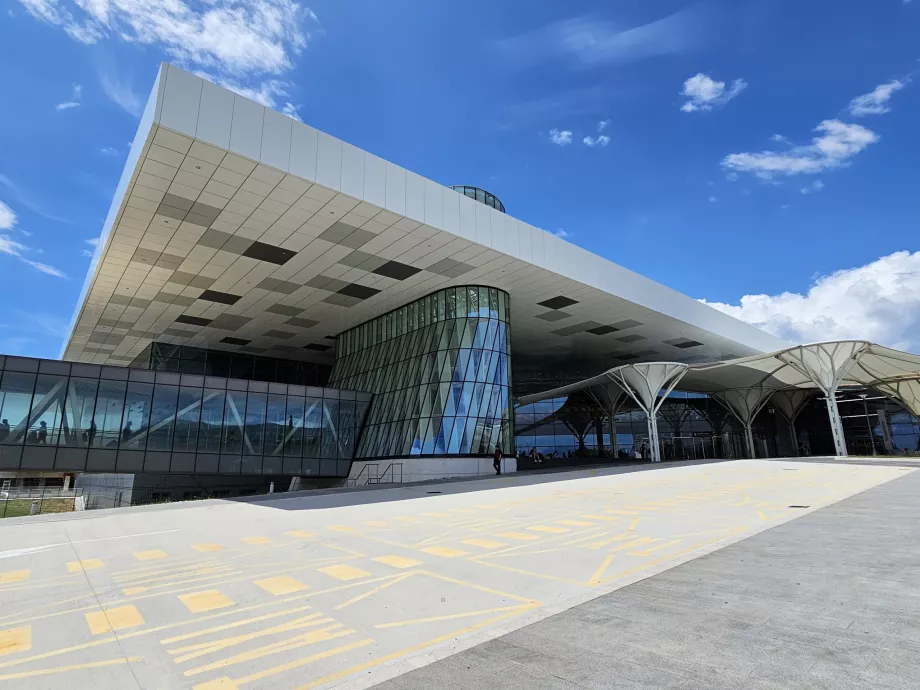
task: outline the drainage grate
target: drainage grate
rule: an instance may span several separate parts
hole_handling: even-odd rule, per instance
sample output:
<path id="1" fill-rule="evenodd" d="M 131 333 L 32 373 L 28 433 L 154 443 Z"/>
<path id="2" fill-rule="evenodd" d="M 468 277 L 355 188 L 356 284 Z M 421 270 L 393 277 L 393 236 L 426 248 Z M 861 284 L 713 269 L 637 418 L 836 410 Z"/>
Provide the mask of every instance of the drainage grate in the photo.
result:
<path id="1" fill-rule="evenodd" d="M 439 491 L 428 491 L 427 494 L 440 494 L 443 492 Z"/>
<path id="2" fill-rule="evenodd" d="M 810 508 L 810 506 L 804 505 L 789 505 L 788 508 L 793 509 L 805 509 Z"/>

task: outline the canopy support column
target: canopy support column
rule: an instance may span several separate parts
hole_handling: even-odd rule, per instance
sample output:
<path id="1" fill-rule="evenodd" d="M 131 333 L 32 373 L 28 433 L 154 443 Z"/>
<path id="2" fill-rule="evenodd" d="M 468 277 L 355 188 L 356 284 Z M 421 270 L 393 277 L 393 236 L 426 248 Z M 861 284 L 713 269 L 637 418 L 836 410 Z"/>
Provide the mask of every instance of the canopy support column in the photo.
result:
<path id="1" fill-rule="evenodd" d="M 626 392 L 647 415 L 649 443 L 652 462 L 661 462 L 661 457 L 656 416 L 663 402 L 688 370 L 688 365 L 680 363 L 645 363 L 643 364 L 631 364 L 606 372 L 606 376 Z"/>
<path id="2" fill-rule="evenodd" d="M 774 390 L 760 385 L 755 387 L 714 392 L 710 394 L 712 398 L 719 402 L 736 417 L 743 427 L 748 454 L 751 459 L 756 458 L 756 449 L 754 443 L 752 428 L 753 421 L 769 400 Z"/>
<path id="3" fill-rule="evenodd" d="M 619 385 L 612 383 L 607 383 L 589 387 L 587 390 L 588 394 L 606 411 L 610 424 L 610 434 L 612 455 L 616 459 L 618 451 L 618 445 L 616 435 L 616 416 L 627 395 Z"/>
<path id="4" fill-rule="evenodd" d="M 787 421 L 791 437 L 793 448 L 793 455 L 798 458 L 799 452 L 797 435 L 795 424 L 797 418 L 814 392 L 807 389 L 789 389 L 787 390 L 776 391 L 773 395 L 773 404 L 780 411 Z"/>
<path id="5" fill-rule="evenodd" d="M 777 357 L 812 381 L 825 395 L 829 419 L 837 456 L 846 458 L 847 452 L 845 436 L 836 401 L 836 394 L 840 383 L 847 375 L 869 347 L 867 342 L 847 341 L 801 346 L 779 353 Z"/>

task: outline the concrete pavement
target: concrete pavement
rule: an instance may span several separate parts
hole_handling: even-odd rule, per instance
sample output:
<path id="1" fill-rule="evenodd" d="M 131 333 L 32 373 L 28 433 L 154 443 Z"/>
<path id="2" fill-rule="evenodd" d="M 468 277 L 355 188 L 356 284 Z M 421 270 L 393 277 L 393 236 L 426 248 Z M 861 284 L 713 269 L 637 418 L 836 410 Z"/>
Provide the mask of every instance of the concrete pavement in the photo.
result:
<path id="1" fill-rule="evenodd" d="M 0 525 L 0 682 L 11 688 L 195 688 L 199 689 L 368 687 L 422 666 L 575 606 L 905 474 L 904 468 L 760 461 L 737 461 L 650 469 L 625 468 L 592 470 L 547 477 L 509 476 L 474 482 L 455 482 L 361 492 L 272 498 L 253 502 L 211 501 L 10 521 Z"/>

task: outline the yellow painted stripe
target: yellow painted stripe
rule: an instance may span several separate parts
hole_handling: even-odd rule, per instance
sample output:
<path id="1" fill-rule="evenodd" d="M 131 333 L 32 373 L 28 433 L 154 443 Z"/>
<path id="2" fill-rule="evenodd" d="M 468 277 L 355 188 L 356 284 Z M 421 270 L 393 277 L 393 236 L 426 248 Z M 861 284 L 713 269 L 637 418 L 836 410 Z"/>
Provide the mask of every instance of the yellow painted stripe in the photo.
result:
<path id="1" fill-rule="evenodd" d="M 539 537 L 535 535 L 528 534 L 520 532 L 504 532 L 497 535 L 497 536 L 513 540 L 528 541 L 539 539 Z"/>
<path id="2" fill-rule="evenodd" d="M 99 635 L 114 631 L 132 628 L 144 625 L 144 620 L 137 608 L 131 605 L 123 606 L 85 614 L 87 624 L 92 635 Z"/>
<path id="3" fill-rule="evenodd" d="M 557 524 L 570 526 L 583 527 L 593 527 L 597 523 L 578 520 L 565 519 L 557 521 Z"/>
<path id="4" fill-rule="evenodd" d="M 467 540 L 463 540 L 461 543 L 481 548 L 490 549 L 501 548 L 507 546 L 507 544 L 500 542 L 484 539 L 471 539 Z"/>
<path id="5" fill-rule="evenodd" d="M 213 543 L 203 543 L 199 544 L 191 545 L 194 550 L 202 553 L 223 551 L 224 547 L 219 544 Z"/>
<path id="6" fill-rule="evenodd" d="M 179 600 L 186 606 L 191 613 L 199 613 L 232 606 L 236 604 L 217 589 L 191 593 L 178 596 Z"/>
<path id="7" fill-rule="evenodd" d="M 89 559 L 85 560 L 73 561 L 67 563 L 67 568 L 69 572 L 74 573 L 97 569 L 104 567 L 104 562 L 100 559 Z"/>
<path id="8" fill-rule="evenodd" d="M 362 524 L 373 527 L 383 527 L 387 526 L 387 523 L 379 521 L 366 521 L 362 523 Z"/>
<path id="9" fill-rule="evenodd" d="M 426 548 L 420 549 L 422 552 L 437 556 L 448 558 L 453 558 L 463 556 L 469 554 L 466 552 L 448 547 L 438 546 L 432 546 Z"/>
<path id="10" fill-rule="evenodd" d="M 312 533 L 300 530 L 294 530 L 285 532 L 286 535 L 295 538 L 304 539 L 308 539 L 314 536 Z"/>
<path id="11" fill-rule="evenodd" d="M 0 656 L 29 651 L 32 647 L 31 625 L 7 630 L 0 630 Z"/>
<path id="12" fill-rule="evenodd" d="M 248 537 L 242 538 L 242 541 L 247 544 L 254 545 L 258 545 L 269 544 L 272 540 L 266 537 L 260 536 L 252 536 Z"/>
<path id="13" fill-rule="evenodd" d="M 422 564 L 422 562 L 420 561 L 405 557 L 396 555 L 391 555 L 374 558 L 374 561 L 400 569 L 411 568 Z"/>
<path id="14" fill-rule="evenodd" d="M 532 531 L 556 534 L 560 534 L 569 532 L 570 530 L 560 527 L 555 527 L 547 525 L 537 525 L 533 526 L 527 527 L 527 529 Z"/>
<path id="15" fill-rule="evenodd" d="M 254 584 L 269 593 L 275 595 L 285 595 L 305 590 L 309 587 L 297 579 L 290 576 L 278 576 L 254 581 Z"/>
<path id="16" fill-rule="evenodd" d="M 365 577 L 370 575 L 370 573 L 361 569 L 345 564 L 341 564 L 318 569 L 319 571 L 338 580 L 344 581 L 348 581 Z"/>
<path id="17" fill-rule="evenodd" d="M 19 570 L 15 571 L 8 571 L 0 574 L 0 584 L 5 584 L 25 581 L 30 578 L 30 570 Z"/>
<path id="18" fill-rule="evenodd" d="M 82 664 L 22 672 L 4 675 L 0 676 L 0 681 L 7 680 L 15 680 L 40 676 L 50 675 L 60 673 L 68 673 L 72 671 L 105 667 L 142 661 L 144 657 L 136 656 L 134 657 L 123 657 L 111 660 L 93 662 Z"/>
<path id="19" fill-rule="evenodd" d="M 154 550 L 149 550 L 134 552 L 134 557 L 139 561 L 146 561 L 163 559 L 168 557 L 167 553 L 160 549 L 152 549 Z"/>

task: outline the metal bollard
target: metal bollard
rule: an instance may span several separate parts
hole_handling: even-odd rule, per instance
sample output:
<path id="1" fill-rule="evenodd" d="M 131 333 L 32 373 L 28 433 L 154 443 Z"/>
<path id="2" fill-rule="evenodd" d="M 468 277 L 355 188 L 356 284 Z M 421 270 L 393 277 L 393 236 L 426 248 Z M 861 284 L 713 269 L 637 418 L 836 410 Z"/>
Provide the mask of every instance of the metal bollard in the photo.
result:
<path id="1" fill-rule="evenodd" d="M 35 515 L 39 513 L 39 502 L 37 501 L 32 501 L 31 504 L 30 511 L 30 515 Z"/>
<path id="2" fill-rule="evenodd" d="M 268 494 L 272 494 L 274 493 L 275 483 L 272 481 L 270 484 L 269 490 Z"/>

